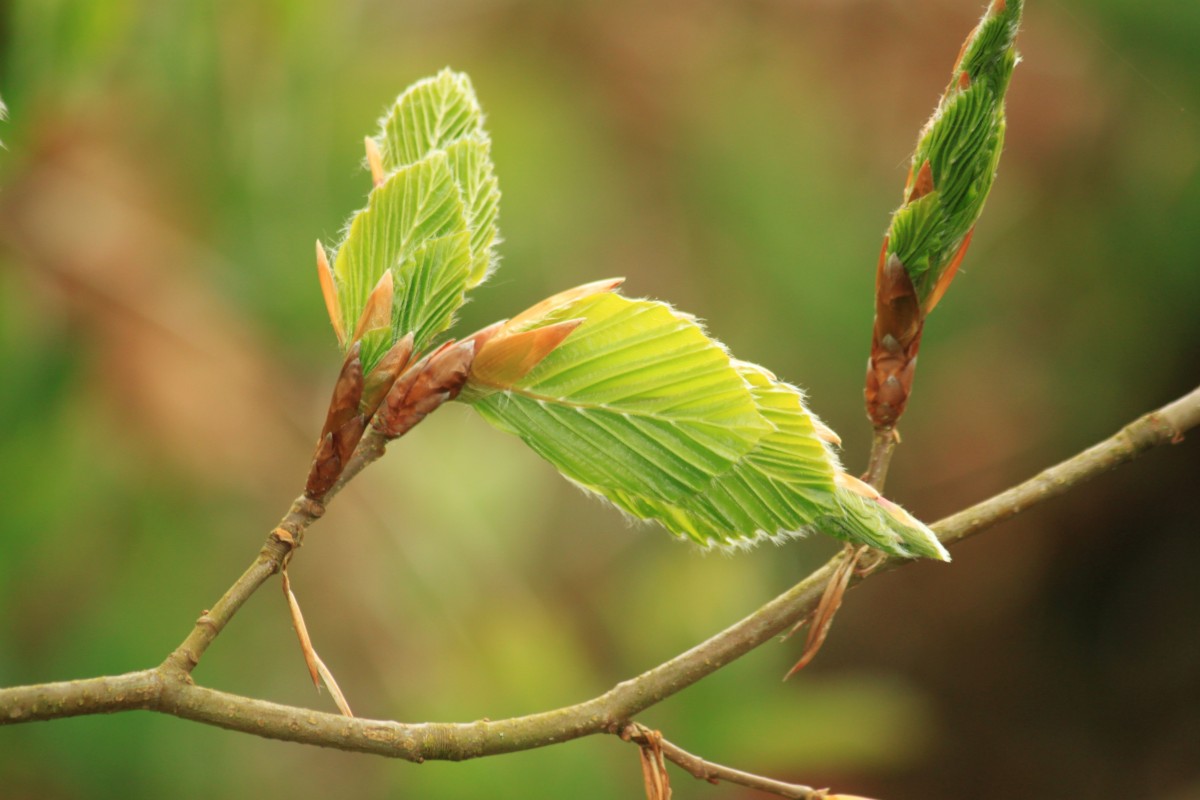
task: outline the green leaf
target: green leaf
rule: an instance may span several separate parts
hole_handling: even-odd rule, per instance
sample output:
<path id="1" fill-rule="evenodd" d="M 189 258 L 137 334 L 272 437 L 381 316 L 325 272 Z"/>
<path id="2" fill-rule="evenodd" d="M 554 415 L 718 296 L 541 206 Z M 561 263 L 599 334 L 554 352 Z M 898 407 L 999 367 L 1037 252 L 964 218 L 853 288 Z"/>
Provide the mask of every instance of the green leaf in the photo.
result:
<path id="1" fill-rule="evenodd" d="M 637 514 L 622 498 L 636 498 L 650 507 L 683 500 L 705 489 L 712 480 L 742 458 L 771 427 L 757 412 L 751 395 L 722 348 L 707 337 L 695 322 L 663 304 L 604 293 L 570 305 L 546 318 L 548 323 L 583 317 L 584 324 L 514 386 L 496 386 L 470 380 L 463 394 L 490 422 L 521 437 L 568 478 Z"/>
<path id="2" fill-rule="evenodd" d="M 464 199 L 466 219 L 470 234 L 471 268 L 466 287 L 471 288 L 483 282 L 495 266 L 494 248 L 500 242 L 497 227 L 500 193 L 490 156 L 490 143 L 484 134 L 476 134 L 470 138 L 461 140 L 447 147 L 446 152 Z"/>
<path id="3" fill-rule="evenodd" d="M 462 396 L 495 426 L 518 435 L 572 481 L 637 517 L 657 520 L 675 535 L 706 545 L 736 546 L 800 535 L 816 526 L 830 534 L 909 557 L 917 552 L 908 540 L 924 541 L 928 529 L 895 518 L 886 507 L 842 487 L 837 457 L 819 434 L 818 422 L 804 406 L 802 393 L 757 366 L 736 362 L 691 319 L 660 303 L 607 294 L 590 296 L 557 309 L 542 319 L 548 325 L 579 318 L 584 322 L 528 374 L 506 386 L 472 376 Z"/>
<path id="4" fill-rule="evenodd" d="M 417 348 L 422 348 L 438 334 L 450 327 L 454 320 L 454 314 L 464 301 L 464 290 L 472 263 L 469 236 L 464 230 L 456 233 L 427 241 L 406 258 L 397 272 L 407 280 L 396 287 L 396 300 L 393 310 L 393 328 L 397 337 L 412 331 Z"/>
<path id="5" fill-rule="evenodd" d="M 931 118 L 922 129 L 912 161 L 912 176 L 918 176 L 924 166 L 928 171 L 932 192 L 914 194 L 911 178 L 903 205 L 895 212 L 888 234 L 888 255 L 896 255 L 906 270 L 922 306 L 931 308 L 939 281 L 953 277 L 949 270 L 982 211 L 995 177 L 1004 140 L 1005 122 L 1005 94 L 1017 59 L 1014 46 L 1023 4 L 1020 0 L 993 2 L 965 44 L 949 85 Z"/>
<path id="6" fill-rule="evenodd" d="M 382 123 L 382 130 L 377 138 L 385 171 L 390 172 L 416 162 L 437 151 L 445 151 L 463 196 L 468 227 L 471 232 L 472 267 L 468 283 L 468 289 L 482 282 L 494 265 L 494 246 L 499 243 L 497 222 L 500 193 L 490 157 L 490 141 L 483 125 L 483 115 L 468 76 L 445 69 L 435 77 L 416 83 L 400 96 Z"/>
<path id="7" fill-rule="evenodd" d="M 362 338 L 363 369 L 369 371 L 387 349 L 404 334 L 413 333 L 418 353 L 451 324 L 456 310 L 465 300 L 465 291 L 483 281 L 494 266 L 500 192 L 490 157 L 490 142 L 482 124 L 483 116 L 467 75 L 444 70 L 436 76 L 418 82 L 402 93 L 381 123 L 381 131 L 367 149 L 377 185 L 369 195 L 367 207 L 355 214 L 346 228 L 331 269 L 323 266 L 325 250 L 319 250 L 318 262 L 326 304 L 343 347 L 350 347 L 371 291 L 386 272 L 392 273 L 394 290 L 391 330 L 374 330 Z"/>
<path id="8" fill-rule="evenodd" d="M 386 270 L 392 270 L 395 283 L 394 326 L 391 341 L 372 342 L 371 352 L 363 354 L 364 372 L 368 370 L 394 340 L 408 332 L 421 333 L 414 346 L 419 350 L 449 323 L 454 310 L 461 304 L 470 262 L 464 264 L 454 244 L 433 245 L 434 240 L 453 239 L 457 235 L 468 236 L 461 195 L 445 154 L 439 153 L 393 172 L 382 185 L 371 192 L 367 207 L 353 217 L 333 265 L 346 331 L 353 331 L 373 287 Z"/>
<path id="9" fill-rule="evenodd" d="M 381 123 L 382 130 L 378 138 L 385 171 L 389 172 L 415 163 L 435 151 L 444 150 L 456 141 L 473 136 L 487 137 L 482 125 L 483 115 L 468 76 L 445 69 L 436 76 L 418 81 L 402 93 Z"/>

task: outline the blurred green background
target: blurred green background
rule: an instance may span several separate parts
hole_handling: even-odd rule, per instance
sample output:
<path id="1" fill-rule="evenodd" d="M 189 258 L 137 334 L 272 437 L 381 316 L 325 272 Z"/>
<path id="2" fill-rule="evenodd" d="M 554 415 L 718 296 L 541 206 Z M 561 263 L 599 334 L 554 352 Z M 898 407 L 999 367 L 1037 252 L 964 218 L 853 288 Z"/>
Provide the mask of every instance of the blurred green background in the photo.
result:
<path id="1" fill-rule="evenodd" d="M 698 315 L 738 354 L 808 388 L 813 406 L 845 439 L 848 468 L 862 469 L 869 437 L 861 400 L 877 251 L 915 139 L 981 6 L 977 0 L 561 2 L 556 1 L 159 3 L 21 0 L 0 4 L 0 93 L 10 108 L 0 166 L 0 686 L 125 671 L 157 664 L 248 562 L 302 483 L 338 359 L 311 264 L 313 238 L 331 240 L 367 192 L 360 142 L 402 87 L 447 65 L 470 72 L 488 116 L 502 191 L 503 266 L 461 315 L 469 330 L 582 281 L 625 274 L 629 293 L 665 298 Z M 1200 448 L 1192 441 L 1131 466 L 955 549 L 953 566 L 923 564 L 877 578 L 851 594 L 820 658 L 794 681 L 779 683 L 801 643 L 770 644 L 643 715 L 676 743 L 713 759 L 769 775 L 881 798 L 1200 796 L 1200 528 L 1196 521 Z M 931 320 L 889 493 L 924 519 L 938 519 L 1080 449 L 1197 383 L 1200 343 L 1200 4 L 1035 0 L 1027 11 L 1000 176 L 956 286 Z M 692 645 L 779 593 L 836 549 L 820 538 L 733 557 L 705 556 L 655 530 L 636 528 L 571 488 L 522 445 L 455 405 L 420 427 L 337 501 L 294 562 L 293 578 L 317 645 L 360 714 L 413 721 L 497 718 L 584 700 Z M 168 797 L 639 797 L 637 751 L 608 736 L 472 763 L 415 765 L 256 739 L 145 712 L 0 728 L 0 795 L 6 798 Z M 212 687 L 332 710 L 310 685 L 275 582 L 253 599 L 205 658 L 196 678 Z M 677 797 L 752 797 L 736 787 L 713 788 L 673 770 Z"/>

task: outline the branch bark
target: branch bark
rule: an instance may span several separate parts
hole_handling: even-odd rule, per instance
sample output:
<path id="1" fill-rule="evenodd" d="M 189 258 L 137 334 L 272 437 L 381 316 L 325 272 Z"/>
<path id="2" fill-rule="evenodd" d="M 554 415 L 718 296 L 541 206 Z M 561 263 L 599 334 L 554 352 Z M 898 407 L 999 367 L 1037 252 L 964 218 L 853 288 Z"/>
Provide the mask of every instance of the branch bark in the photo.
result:
<path id="1" fill-rule="evenodd" d="M 687 651 L 587 701 L 571 706 L 507 720 L 460 723 L 408 723 L 351 718 L 239 696 L 194 685 L 189 669 L 249 595 L 271 574 L 291 545 L 275 533 L 247 571 L 164 664 L 156 669 L 84 680 L 0 689 L 0 725 L 89 714 L 148 709 L 259 736 L 411 760 L 460 760 L 541 747 L 596 733 L 619 734 L 638 713 L 677 693 L 776 636 L 810 614 L 845 553 L 840 554 L 794 586 L 737 623 Z M 1184 432 L 1200 424 L 1200 388 L 1128 425 L 1112 437 L 1010 489 L 932 525 L 944 543 L 953 544 L 1062 493 L 1157 446 L 1180 441 Z M 280 527 L 301 531 L 319 515 L 319 507 L 302 507 L 299 500 Z M 872 573 L 893 569 L 912 562 L 892 558 Z"/>

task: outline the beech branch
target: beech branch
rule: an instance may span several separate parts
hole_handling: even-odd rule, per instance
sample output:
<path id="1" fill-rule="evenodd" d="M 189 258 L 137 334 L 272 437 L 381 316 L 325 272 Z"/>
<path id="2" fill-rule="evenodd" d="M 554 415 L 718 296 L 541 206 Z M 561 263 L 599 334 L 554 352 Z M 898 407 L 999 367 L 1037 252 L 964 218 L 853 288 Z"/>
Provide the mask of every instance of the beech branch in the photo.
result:
<path id="1" fill-rule="evenodd" d="M 798 583 L 745 618 L 698 645 L 592 699 L 571 706 L 515 718 L 458 723 L 411 723 L 353 718 L 249 698 L 195 685 L 189 675 L 193 666 L 240 606 L 276 569 L 308 525 L 323 513 L 321 505 L 301 498 L 271 535 L 254 563 L 210 611 L 204 613 L 189 636 L 159 667 L 121 675 L 0 689 L 0 725 L 137 709 L 151 710 L 264 737 L 410 760 L 461 760 L 542 747 L 597 733 L 621 734 L 639 713 L 679 692 L 790 628 L 813 611 L 826 584 L 847 554 L 843 552 Z M 1058 495 L 1157 446 L 1179 442 L 1186 431 L 1200 424 L 1200 388 L 1128 425 L 1108 439 L 1006 491 L 933 524 L 943 543 L 953 544 Z M 664 743 L 664 755 L 700 777 L 742 782 L 739 771 L 713 765 Z M 870 574 L 900 567 L 912 561 L 890 558 Z M 853 584 L 867 576 L 855 575 Z"/>

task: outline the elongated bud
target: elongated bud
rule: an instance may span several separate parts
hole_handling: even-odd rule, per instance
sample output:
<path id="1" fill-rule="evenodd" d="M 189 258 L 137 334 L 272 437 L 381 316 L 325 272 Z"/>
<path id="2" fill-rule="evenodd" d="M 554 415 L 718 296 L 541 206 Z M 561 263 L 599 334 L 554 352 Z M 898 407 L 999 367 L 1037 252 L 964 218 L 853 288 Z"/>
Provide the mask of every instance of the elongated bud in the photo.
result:
<path id="1" fill-rule="evenodd" d="M 957 273 L 995 176 L 1005 133 L 1004 97 L 1017 59 L 1013 45 L 1020 20 L 1023 0 L 994 0 L 966 40 L 953 67 L 951 78 L 935 111 L 921 131 L 905 186 L 902 205 L 892 216 L 877 272 L 876 316 L 865 391 L 869 417 L 878 429 L 893 427 L 903 412 L 910 393 L 924 318 L 939 303 Z"/>
<path id="2" fill-rule="evenodd" d="M 475 353 L 475 343 L 469 339 L 462 342 L 448 342 L 432 353 L 411 366 L 395 381 L 374 417 L 373 425 L 382 435 L 393 439 L 401 436 L 443 404 L 457 397 L 466 381 Z"/>
<path id="3" fill-rule="evenodd" d="M 840 487 L 867 501 L 870 505 L 886 514 L 892 521 L 890 535 L 898 538 L 898 547 L 882 548 L 889 552 L 902 553 L 910 557 L 920 556 L 943 561 L 950 561 L 950 556 L 932 530 L 918 520 L 903 508 L 889 500 L 871 485 L 847 473 L 837 473 L 834 482 Z"/>
<path id="4" fill-rule="evenodd" d="M 336 382 L 327 412 L 327 416 L 321 432 L 321 437 L 339 428 L 353 416 L 358 413 L 358 407 L 361 400 L 364 384 L 360 358 L 361 344 L 356 342 L 348 352 Z"/>
<path id="5" fill-rule="evenodd" d="M 366 419 L 361 414 L 359 408 L 363 395 L 364 383 L 360 357 L 361 342 L 356 342 L 348 352 L 335 385 L 306 483 L 305 494 L 314 499 L 320 499 L 335 482 L 365 430 Z"/>
<path id="6" fill-rule="evenodd" d="M 924 322 L 924 316 L 907 271 L 894 254 L 888 255 L 886 239 L 877 270 L 875 318 L 871 351 L 866 379 L 865 394 L 868 415 L 876 428 L 893 426 L 905 410 L 911 390 Z"/>
<path id="7" fill-rule="evenodd" d="M 319 239 L 316 243 L 316 257 L 319 282 L 328 314 L 340 346 L 344 347 L 346 343 L 346 334 L 335 283 L 335 279 L 324 248 Z"/>
<path id="8" fill-rule="evenodd" d="M 397 378 L 407 366 L 412 355 L 414 339 L 413 333 L 409 333 L 390 348 L 365 378 L 363 391 L 359 406 L 359 412 L 369 419 L 375 412 Z"/>

